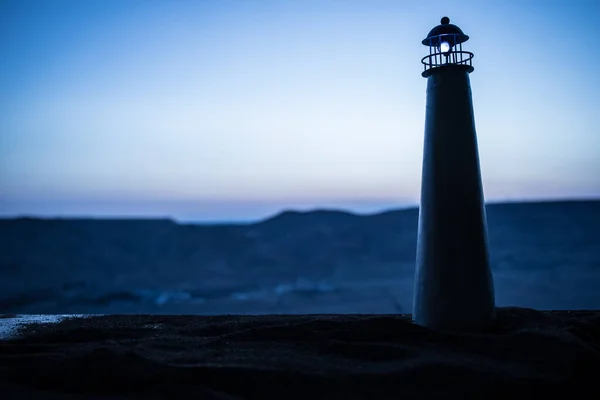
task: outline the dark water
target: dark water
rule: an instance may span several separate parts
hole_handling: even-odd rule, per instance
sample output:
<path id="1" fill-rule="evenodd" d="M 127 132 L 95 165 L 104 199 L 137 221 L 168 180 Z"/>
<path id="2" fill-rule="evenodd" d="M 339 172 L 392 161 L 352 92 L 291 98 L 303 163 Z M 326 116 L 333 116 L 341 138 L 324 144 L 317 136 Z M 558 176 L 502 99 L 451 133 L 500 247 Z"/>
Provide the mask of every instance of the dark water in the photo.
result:
<path id="1" fill-rule="evenodd" d="M 265 221 L 243 225 L 185 225 L 166 220 L 0 219 L 0 313 L 171 313 L 175 314 L 274 313 L 382 313 L 407 312 L 411 310 L 418 210 L 410 209 L 363 216 L 339 211 L 285 212 Z M 600 201 L 530 203 L 487 205 L 490 251 L 498 306 L 512 305 L 542 309 L 600 309 Z"/>

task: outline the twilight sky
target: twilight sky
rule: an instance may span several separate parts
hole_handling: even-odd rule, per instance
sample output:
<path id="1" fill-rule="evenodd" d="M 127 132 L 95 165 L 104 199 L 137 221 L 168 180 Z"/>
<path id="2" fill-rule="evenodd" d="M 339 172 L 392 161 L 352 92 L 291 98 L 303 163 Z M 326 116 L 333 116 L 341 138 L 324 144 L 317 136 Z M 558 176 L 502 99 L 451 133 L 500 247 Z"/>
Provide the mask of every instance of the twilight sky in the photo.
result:
<path id="1" fill-rule="evenodd" d="M 531 199 L 600 197 L 600 134 L 599 79 L 600 53 L 594 49 L 600 37 L 600 1 L 591 0 L 407 1 L 393 0 L 202 0 L 0 0 L 0 215 L 170 216 L 183 220 L 246 220 L 264 217 L 285 208 L 333 207 L 367 212 L 419 202 L 426 85 L 420 60 L 429 51 L 420 42 L 445 14 L 471 38 L 463 47 L 475 53 L 471 80 L 485 194 L 488 201 Z"/>

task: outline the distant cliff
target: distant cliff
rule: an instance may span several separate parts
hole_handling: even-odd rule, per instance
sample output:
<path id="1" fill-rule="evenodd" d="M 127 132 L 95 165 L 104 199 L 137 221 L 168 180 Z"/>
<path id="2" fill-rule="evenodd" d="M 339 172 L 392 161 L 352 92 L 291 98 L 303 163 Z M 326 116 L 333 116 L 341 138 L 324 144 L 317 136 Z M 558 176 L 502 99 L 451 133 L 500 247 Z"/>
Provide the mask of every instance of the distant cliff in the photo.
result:
<path id="1" fill-rule="evenodd" d="M 95 286 L 110 285 L 122 287 L 162 287 L 202 286 L 214 289 L 248 285 L 278 283 L 300 277 L 313 280 L 388 279 L 412 276 L 414 267 L 418 214 L 418 210 L 414 208 L 369 215 L 358 215 L 341 211 L 323 210 L 308 212 L 285 211 L 271 218 L 251 224 L 223 225 L 179 224 L 170 220 L 50 219 L 22 218 L 0 219 L 0 288 L 6 296 L 24 291 L 39 291 L 42 297 L 45 290 L 76 291 L 93 291 Z M 489 237 L 493 270 L 500 271 L 510 269 L 547 269 L 572 265 L 581 268 L 600 269 L 600 201 L 495 204 L 487 206 Z"/>

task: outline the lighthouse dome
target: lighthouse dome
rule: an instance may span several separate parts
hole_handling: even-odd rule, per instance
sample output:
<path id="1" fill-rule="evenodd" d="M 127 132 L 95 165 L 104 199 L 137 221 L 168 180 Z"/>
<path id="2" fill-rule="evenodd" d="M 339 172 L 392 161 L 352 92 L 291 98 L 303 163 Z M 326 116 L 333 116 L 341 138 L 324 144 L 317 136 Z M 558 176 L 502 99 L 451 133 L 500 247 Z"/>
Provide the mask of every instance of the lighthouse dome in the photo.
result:
<path id="1" fill-rule="evenodd" d="M 452 46 L 467 41 L 470 37 L 464 34 L 462 30 L 457 26 L 453 24 L 450 24 L 450 19 L 447 17 L 443 17 L 440 24 L 433 28 L 422 42 L 423 45 L 430 46 L 439 46 L 440 42 L 442 38 Z"/>

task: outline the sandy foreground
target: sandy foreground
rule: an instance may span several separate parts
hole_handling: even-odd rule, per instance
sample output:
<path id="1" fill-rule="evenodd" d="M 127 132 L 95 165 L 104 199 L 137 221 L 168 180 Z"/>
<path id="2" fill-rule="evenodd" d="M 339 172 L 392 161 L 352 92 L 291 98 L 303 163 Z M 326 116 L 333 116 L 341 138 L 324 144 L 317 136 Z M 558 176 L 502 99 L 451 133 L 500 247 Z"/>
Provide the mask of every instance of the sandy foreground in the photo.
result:
<path id="1" fill-rule="evenodd" d="M 436 332 L 412 324 L 409 315 L 325 315 L 193 316 L 124 315 L 60 317 L 56 316 L 33 317 L 6 315 L 0 316 L 0 397 L 4 399 L 47 398 L 82 398 L 105 399 L 154 398 L 244 399 L 393 398 L 537 398 L 547 395 L 567 395 L 578 398 L 599 398 L 600 392 L 600 311 L 539 311 L 521 308 L 499 308 L 496 324 L 483 334 L 463 334 Z"/>

